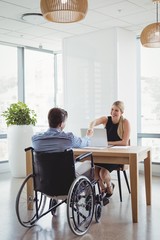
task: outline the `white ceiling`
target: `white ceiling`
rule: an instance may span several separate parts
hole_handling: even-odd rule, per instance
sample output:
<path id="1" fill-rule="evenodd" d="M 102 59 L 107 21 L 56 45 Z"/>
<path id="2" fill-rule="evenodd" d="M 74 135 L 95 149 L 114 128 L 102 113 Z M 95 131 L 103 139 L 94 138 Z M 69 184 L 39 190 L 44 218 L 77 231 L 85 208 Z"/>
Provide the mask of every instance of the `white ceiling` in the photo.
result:
<path id="1" fill-rule="evenodd" d="M 156 17 L 155 4 L 153 4 L 152 0 L 88 0 L 88 4 L 89 8 L 85 19 L 77 23 L 69 23 L 65 24 L 48 22 L 41 16 L 33 19 L 31 23 L 22 19 L 21 16 L 25 13 L 41 13 L 40 8 L 40 0 L 0 0 L 0 41 L 3 42 L 15 43 L 21 45 L 31 46 L 36 47 L 42 47 L 45 49 L 50 49 L 56 51 L 61 50 L 61 43 L 63 38 L 71 37 L 75 35 L 85 34 L 99 30 L 114 27 L 120 27 L 135 32 L 138 36 L 144 27 L 151 23 L 156 21 Z"/>

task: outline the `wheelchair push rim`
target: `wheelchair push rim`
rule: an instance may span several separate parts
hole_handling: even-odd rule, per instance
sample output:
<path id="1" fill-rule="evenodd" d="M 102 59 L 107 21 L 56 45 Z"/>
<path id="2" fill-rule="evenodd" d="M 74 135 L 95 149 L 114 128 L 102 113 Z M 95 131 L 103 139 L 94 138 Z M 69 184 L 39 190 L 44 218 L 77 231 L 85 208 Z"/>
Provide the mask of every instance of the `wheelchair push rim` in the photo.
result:
<path id="1" fill-rule="evenodd" d="M 74 182 L 72 184 L 69 191 L 67 201 L 67 217 L 70 228 L 74 234 L 78 235 L 82 235 L 86 233 L 88 230 L 92 220 L 94 212 L 94 191 L 92 185 L 90 181 L 87 177 L 83 176 L 79 176 L 81 177 L 76 178 Z"/>

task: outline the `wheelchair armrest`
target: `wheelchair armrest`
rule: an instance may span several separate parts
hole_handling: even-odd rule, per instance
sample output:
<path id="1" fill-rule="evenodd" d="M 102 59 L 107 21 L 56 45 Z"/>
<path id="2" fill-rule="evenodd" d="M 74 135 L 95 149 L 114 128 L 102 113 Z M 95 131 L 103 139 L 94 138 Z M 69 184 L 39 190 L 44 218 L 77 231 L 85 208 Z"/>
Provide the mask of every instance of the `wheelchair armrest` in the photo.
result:
<path id="1" fill-rule="evenodd" d="M 93 157 L 92 152 L 87 152 L 89 153 L 84 153 L 75 158 L 75 161 L 80 161 L 88 157 L 90 157 L 91 163 L 92 168 L 94 165 L 93 161 Z"/>

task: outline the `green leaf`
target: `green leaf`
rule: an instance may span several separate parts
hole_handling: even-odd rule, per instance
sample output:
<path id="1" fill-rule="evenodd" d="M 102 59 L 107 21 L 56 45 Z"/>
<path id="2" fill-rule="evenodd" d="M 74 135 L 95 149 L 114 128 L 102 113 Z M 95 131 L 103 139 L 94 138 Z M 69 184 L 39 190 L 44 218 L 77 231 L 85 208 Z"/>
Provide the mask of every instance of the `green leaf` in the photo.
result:
<path id="1" fill-rule="evenodd" d="M 29 109 L 29 108 L 25 103 L 18 101 L 20 102 L 14 103 L 12 103 L 2 114 L 2 115 L 5 119 L 7 126 L 14 125 L 35 125 L 37 121 L 37 116 L 34 110 Z"/>

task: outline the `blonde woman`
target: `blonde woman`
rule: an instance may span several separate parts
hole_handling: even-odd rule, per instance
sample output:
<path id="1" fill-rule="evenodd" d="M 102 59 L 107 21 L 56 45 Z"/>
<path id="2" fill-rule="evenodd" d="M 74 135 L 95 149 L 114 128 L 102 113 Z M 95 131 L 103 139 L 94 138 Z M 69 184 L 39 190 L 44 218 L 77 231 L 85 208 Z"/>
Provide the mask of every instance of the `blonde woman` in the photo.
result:
<path id="1" fill-rule="evenodd" d="M 117 101 L 115 102 L 114 102 L 111 108 L 111 116 L 103 116 L 91 122 L 88 129 L 88 133 L 93 134 L 94 134 L 94 127 L 103 124 L 103 125 L 107 132 L 108 143 L 115 146 L 125 146 L 129 145 L 130 131 L 130 124 L 128 120 L 123 117 L 124 109 L 124 103 L 121 101 Z M 102 191 L 106 193 L 105 197 L 109 197 L 113 194 L 114 186 L 115 186 L 111 181 L 110 172 L 111 172 L 121 165 L 115 164 L 109 164 L 105 163 L 107 164 L 99 164 L 97 165 L 101 167 L 96 167 L 96 177 L 100 179 L 100 183 Z"/>

